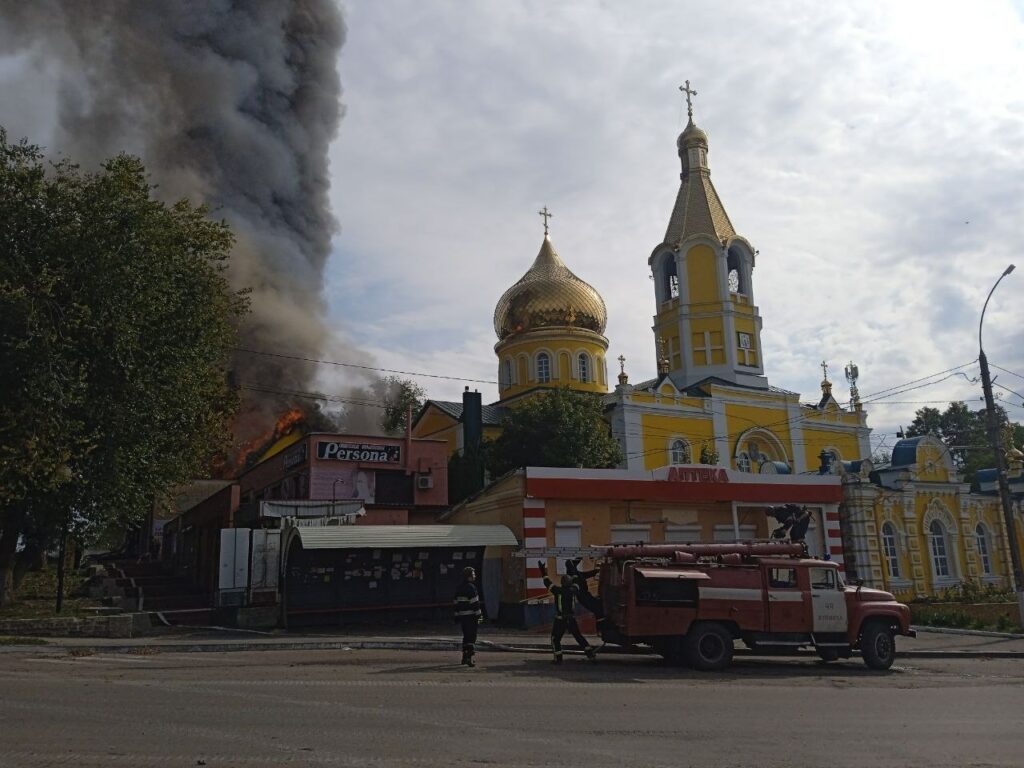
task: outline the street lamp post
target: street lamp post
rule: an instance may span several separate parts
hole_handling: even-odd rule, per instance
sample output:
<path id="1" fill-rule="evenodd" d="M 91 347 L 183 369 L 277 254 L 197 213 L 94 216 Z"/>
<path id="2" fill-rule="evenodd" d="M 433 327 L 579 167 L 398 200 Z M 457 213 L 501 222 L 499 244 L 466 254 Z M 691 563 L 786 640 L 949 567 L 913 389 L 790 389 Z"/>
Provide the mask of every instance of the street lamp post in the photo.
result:
<path id="1" fill-rule="evenodd" d="M 995 454 L 998 487 L 1008 540 L 1013 572 L 1013 583 L 1017 597 L 1020 622 L 1024 626 L 1024 574 L 1022 570 L 1021 559 L 1017 544 L 1016 529 L 1008 483 L 1005 453 L 999 438 L 999 428 L 987 359 L 982 344 L 982 325 L 989 300 L 1003 278 L 1015 270 L 1015 265 L 1010 264 L 993 286 L 986 299 L 979 322 L 979 362 L 986 406 L 987 423 L 990 441 Z"/>

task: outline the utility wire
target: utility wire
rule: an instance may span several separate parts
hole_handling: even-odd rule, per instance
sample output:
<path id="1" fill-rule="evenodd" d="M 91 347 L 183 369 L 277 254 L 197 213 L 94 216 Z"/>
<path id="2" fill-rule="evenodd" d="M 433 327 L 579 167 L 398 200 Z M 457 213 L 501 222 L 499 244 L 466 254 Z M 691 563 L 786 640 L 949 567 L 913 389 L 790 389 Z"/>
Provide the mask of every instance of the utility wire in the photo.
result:
<path id="1" fill-rule="evenodd" d="M 328 365 L 395 374 L 465 382 L 489 384 L 497 384 L 497 381 L 441 375 L 428 373 L 397 370 L 365 365 L 305 357 L 301 356 L 270 352 L 239 347 L 232 347 L 234 351 L 271 357 Z"/>
<path id="2" fill-rule="evenodd" d="M 990 362 L 990 367 L 995 368 L 1003 372 L 1024 380 L 1024 375 L 1009 370 L 1001 367 L 995 364 Z"/>

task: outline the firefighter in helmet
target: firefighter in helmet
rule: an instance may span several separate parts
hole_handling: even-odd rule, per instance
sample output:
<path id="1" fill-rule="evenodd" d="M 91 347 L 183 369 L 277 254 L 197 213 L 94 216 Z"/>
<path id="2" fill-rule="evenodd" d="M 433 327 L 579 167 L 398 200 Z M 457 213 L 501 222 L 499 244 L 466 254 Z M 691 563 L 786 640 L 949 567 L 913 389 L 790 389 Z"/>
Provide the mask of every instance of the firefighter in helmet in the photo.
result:
<path id="1" fill-rule="evenodd" d="M 475 586 L 476 574 L 474 567 L 465 567 L 463 571 L 463 580 L 457 589 L 454 601 L 454 612 L 456 621 L 461 625 L 462 633 L 462 664 L 471 667 L 475 666 L 473 659 L 477 637 L 478 625 L 484 621 L 478 593 Z"/>
<path id="2" fill-rule="evenodd" d="M 563 658 L 561 640 L 567 628 L 590 661 L 596 661 L 595 649 L 581 633 L 574 615 L 575 602 L 579 593 L 579 588 L 574 582 L 573 577 L 567 574 L 562 577 L 560 585 L 555 586 L 548 576 L 545 561 L 538 561 L 545 586 L 553 596 L 555 605 L 555 616 L 551 632 L 551 643 L 554 656 L 553 663 L 561 665 Z"/>
<path id="3" fill-rule="evenodd" d="M 577 558 L 566 561 L 566 570 L 568 575 L 572 577 L 573 583 L 578 588 L 577 597 L 580 604 L 595 616 L 599 636 L 602 625 L 605 620 L 603 605 L 601 599 L 590 592 L 588 581 L 599 573 L 599 569 L 579 570 L 579 566 L 583 558 Z"/>

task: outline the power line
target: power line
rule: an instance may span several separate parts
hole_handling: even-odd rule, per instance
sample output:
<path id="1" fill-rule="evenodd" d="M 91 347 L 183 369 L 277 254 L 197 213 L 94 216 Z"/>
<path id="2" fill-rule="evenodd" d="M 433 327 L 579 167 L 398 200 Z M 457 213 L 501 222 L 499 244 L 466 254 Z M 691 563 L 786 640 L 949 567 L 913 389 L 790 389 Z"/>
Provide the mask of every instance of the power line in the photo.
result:
<path id="1" fill-rule="evenodd" d="M 1024 381 L 1024 375 L 1009 370 L 1001 367 L 990 362 L 990 367 L 995 368 L 1003 372 L 1014 376 L 1020 378 Z"/>
<path id="2" fill-rule="evenodd" d="M 258 355 L 333 366 L 352 368 L 370 371 L 455 381 L 489 384 L 499 384 L 494 380 L 486 380 L 442 375 L 420 372 L 405 371 L 358 364 L 277 353 L 238 347 L 232 347 L 234 351 Z"/>

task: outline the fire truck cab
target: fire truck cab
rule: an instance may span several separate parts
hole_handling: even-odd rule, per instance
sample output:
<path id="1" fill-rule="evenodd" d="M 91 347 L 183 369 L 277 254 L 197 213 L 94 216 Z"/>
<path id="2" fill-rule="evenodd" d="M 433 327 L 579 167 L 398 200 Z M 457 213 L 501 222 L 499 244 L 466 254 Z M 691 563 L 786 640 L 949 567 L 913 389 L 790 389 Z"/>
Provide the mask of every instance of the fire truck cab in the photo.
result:
<path id="1" fill-rule="evenodd" d="M 848 657 L 859 650 L 867 667 L 882 670 L 890 668 L 895 658 L 895 634 L 913 637 L 908 606 L 898 603 L 891 593 L 847 585 L 835 563 L 806 557 L 802 543 L 742 544 L 645 545 L 609 547 L 600 571 L 600 593 L 605 614 L 600 631 L 605 642 L 627 646 L 648 645 L 672 663 L 687 663 L 700 670 L 722 670 L 730 665 L 736 638 L 752 649 L 779 653 L 812 647 L 825 662 Z"/>

